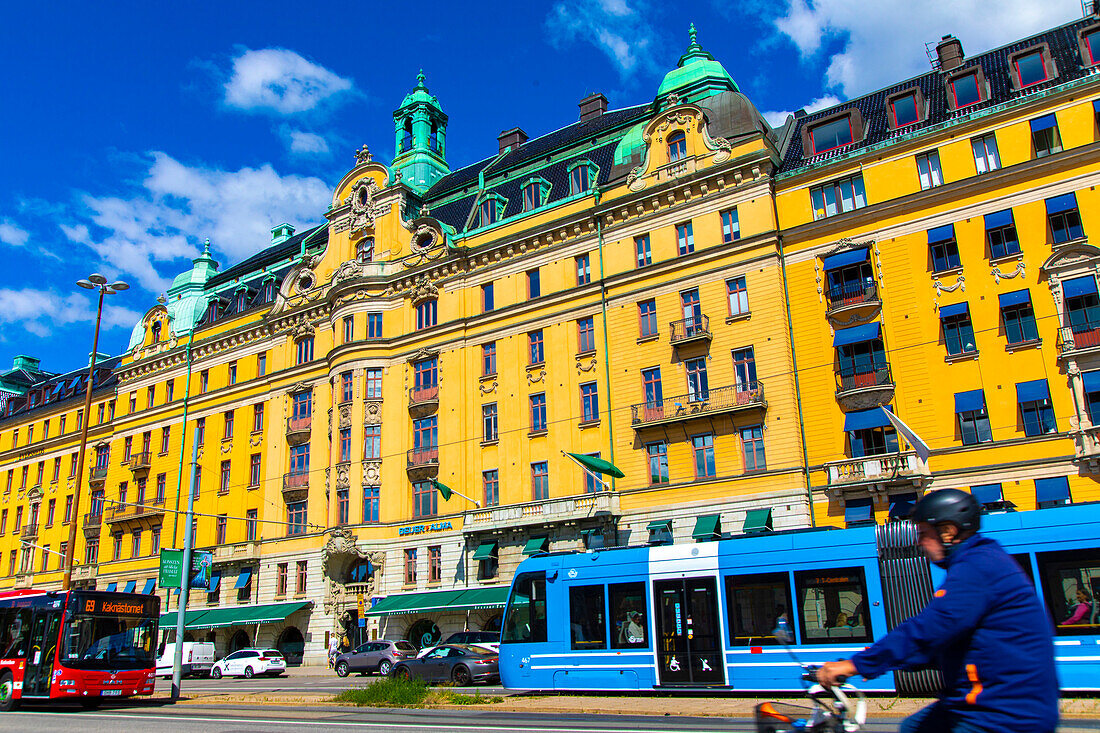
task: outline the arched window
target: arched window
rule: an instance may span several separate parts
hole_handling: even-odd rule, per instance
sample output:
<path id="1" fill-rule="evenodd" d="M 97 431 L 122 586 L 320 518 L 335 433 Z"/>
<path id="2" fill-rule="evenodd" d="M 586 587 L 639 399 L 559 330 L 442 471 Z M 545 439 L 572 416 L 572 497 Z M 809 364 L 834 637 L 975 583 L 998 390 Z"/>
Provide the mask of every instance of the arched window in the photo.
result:
<path id="1" fill-rule="evenodd" d="M 404 125 L 404 129 L 400 152 L 411 150 L 413 146 L 413 139 L 412 122 L 411 118 L 406 118 Z"/>
<path id="2" fill-rule="evenodd" d="M 152 341 L 154 343 L 160 342 L 161 332 L 161 321 L 154 321 L 151 327 Z"/>
<path id="3" fill-rule="evenodd" d="M 297 350 L 297 364 L 304 364 L 313 360 L 314 348 L 314 338 L 311 336 L 300 339 L 296 344 Z"/>
<path id="4" fill-rule="evenodd" d="M 435 152 L 440 152 L 439 148 L 438 131 L 438 124 L 436 121 L 432 121 L 430 130 L 429 143 L 430 149 Z"/>
<path id="5" fill-rule="evenodd" d="M 670 162 L 674 162 L 686 157 L 686 135 L 681 131 L 676 131 L 668 136 L 667 140 L 668 146 L 669 158 Z"/>
<path id="6" fill-rule="evenodd" d="M 363 263 L 371 261 L 373 255 L 374 241 L 374 237 L 365 237 L 356 244 L 356 257 L 357 261 Z"/>

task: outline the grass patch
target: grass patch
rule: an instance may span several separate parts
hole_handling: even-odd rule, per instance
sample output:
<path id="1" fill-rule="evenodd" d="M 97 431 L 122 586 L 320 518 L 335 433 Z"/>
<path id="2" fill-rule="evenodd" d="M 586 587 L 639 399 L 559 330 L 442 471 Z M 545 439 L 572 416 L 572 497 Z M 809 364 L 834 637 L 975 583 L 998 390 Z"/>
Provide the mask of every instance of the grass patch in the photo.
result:
<path id="1" fill-rule="evenodd" d="M 455 705 L 471 705 L 494 704 L 504 702 L 504 697 L 495 695 L 482 696 L 480 693 L 476 692 L 472 695 L 444 690 L 439 693 L 443 698 L 442 702 Z"/>
<path id="2" fill-rule="evenodd" d="M 421 707 L 430 693 L 427 685 L 421 680 L 386 677 L 362 688 L 348 689 L 335 696 L 334 701 L 354 704 L 360 706 L 383 707 Z"/>

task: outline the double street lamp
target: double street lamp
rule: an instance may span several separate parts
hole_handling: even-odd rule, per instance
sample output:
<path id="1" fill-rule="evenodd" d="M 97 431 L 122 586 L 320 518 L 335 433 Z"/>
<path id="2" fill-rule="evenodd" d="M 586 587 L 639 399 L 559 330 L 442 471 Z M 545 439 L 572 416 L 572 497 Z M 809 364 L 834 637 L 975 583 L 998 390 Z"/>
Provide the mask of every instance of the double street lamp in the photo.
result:
<path id="1" fill-rule="evenodd" d="M 71 586 L 73 560 L 76 550 L 77 525 L 79 514 L 81 484 L 83 477 L 86 447 L 91 414 L 90 412 L 100 327 L 104 296 L 128 289 L 129 285 L 122 281 L 108 282 L 106 277 L 95 272 L 87 278 L 76 282 L 80 288 L 99 291 L 96 321 L 85 394 L 85 399 L 78 457 L 78 464 L 69 532 L 69 538 L 67 550 L 64 555 L 64 573 L 61 587 L 66 590 Z"/>

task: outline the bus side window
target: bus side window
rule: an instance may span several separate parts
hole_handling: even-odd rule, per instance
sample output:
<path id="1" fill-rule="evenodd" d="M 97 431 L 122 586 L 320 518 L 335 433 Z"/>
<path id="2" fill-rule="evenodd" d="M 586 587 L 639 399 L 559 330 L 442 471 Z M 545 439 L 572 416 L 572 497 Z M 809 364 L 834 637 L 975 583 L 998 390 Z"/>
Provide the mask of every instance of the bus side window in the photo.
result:
<path id="1" fill-rule="evenodd" d="M 1097 603 L 1097 595 L 1100 591 L 1100 549 L 1089 549 L 1039 553 L 1037 557 L 1040 579 L 1043 585 L 1047 605 L 1059 635 L 1100 635 L 1100 610 Z"/>
<path id="2" fill-rule="evenodd" d="M 603 649 L 607 647 L 605 609 L 605 587 L 602 585 L 576 586 L 570 588 L 569 597 L 571 649 Z"/>
<path id="3" fill-rule="evenodd" d="M 803 641 L 808 644 L 837 643 L 836 639 L 842 639 L 846 642 L 871 642 L 873 638 L 868 614 L 866 582 L 862 568 L 795 571 L 796 599 L 800 627 L 803 631 Z"/>
<path id="4" fill-rule="evenodd" d="M 609 612 L 612 624 L 611 631 L 611 647 L 616 649 L 627 648 L 645 648 L 649 646 L 648 637 L 648 617 L 646 611 L 646 596 L 644 583 L 640 582 L 612 584 L 608 585 L 609 603 Z"/>
<path id="5" fill-rule="evenodd" d="M 790 630 L 794 632 L 794 621 L 790 612 L 791 606 L 788 573 L 771 573 L 725 577 L 728 624 L 731 646 L 752 646 L 773 645 L 777 643 L 774 631 L 781 620 L 786 621 Z"/>
<path id="6" fill-rule="evenodd" d="M 547 638 L 546 581 L 544 572 L 523 573 L 515 580 L 502 629 L 502 643 L 515 642 L 545 642 Z"/>

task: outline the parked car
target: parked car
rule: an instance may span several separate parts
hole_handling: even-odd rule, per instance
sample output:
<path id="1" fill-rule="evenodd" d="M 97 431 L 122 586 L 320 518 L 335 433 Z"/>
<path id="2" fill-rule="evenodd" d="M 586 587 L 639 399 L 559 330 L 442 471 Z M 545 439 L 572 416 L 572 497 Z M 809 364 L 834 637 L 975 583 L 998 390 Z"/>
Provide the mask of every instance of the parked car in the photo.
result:
<path id="1" fill-rule="evenodd" d="M 216 679 L 226 676 L 242 676 L 250 679 L 256 675 L 280 676 L 286 672 L 286 661 L 281 652 L 274 649 L 244 649 L 232 653 L 215 663 L 211 670 L 211 676 Z"/>
<path id="2" fill-rule="evenodd" d="M 451 681 L 460 685 L 467 685 L 476 682 L 489 682 L 499 681 L 498 657 L 497 653 L 487 648 L 463 644 L 444 644 L 436 647 L 422 657 L 398 661 L 394 666 L 392 674 L 398 678 L 418 678 L 430 682 Z"/>
<path id="3" fill-rule="evenodd" d="M 334 665 L 337 676 L 344 677 L 353 672 L 364 673 L 377 672 L 381 675 L 388 676 L 397 661 L 415 657 L 417 652 L 415 646 L 404 640 L 377 640 L 362 644 L 355 650 L 338 655 Z"/>
<path id="4" fill-rule="evenodd" d="M 472 644 L 490 648 L 495 651 L 499 651 L 500 632 L 478 631 L 471 631 L 456 632 L 438 645 L 447 644 Z M 422 657 L 439 646 L 433 645 L 431 646 L 426 646 L 419 650 L 417 657 Z"/>
<path id="5" fill-rule="evenodd" d="M 182 675 L 207 675 L 214 665 L 215 647 L 213 642 L 183 642 Z M 172 677 L 175 651 L 175 642 L 163 643 L 158 650 L 158 657 L 156 663 L 156 675 L 166 678 Z"/>

